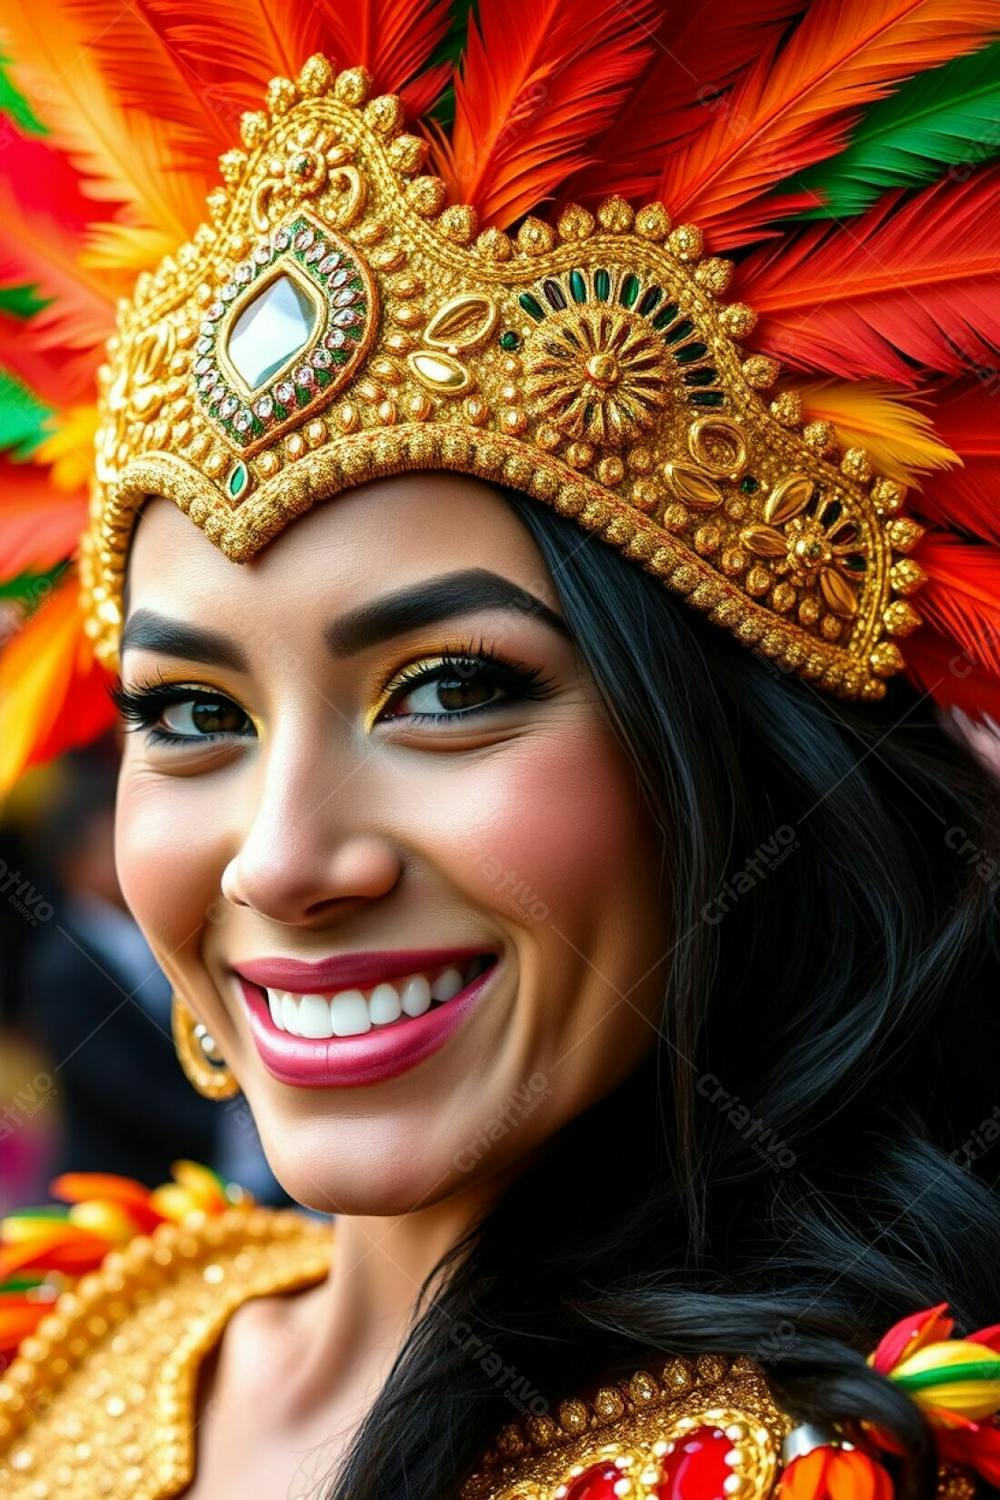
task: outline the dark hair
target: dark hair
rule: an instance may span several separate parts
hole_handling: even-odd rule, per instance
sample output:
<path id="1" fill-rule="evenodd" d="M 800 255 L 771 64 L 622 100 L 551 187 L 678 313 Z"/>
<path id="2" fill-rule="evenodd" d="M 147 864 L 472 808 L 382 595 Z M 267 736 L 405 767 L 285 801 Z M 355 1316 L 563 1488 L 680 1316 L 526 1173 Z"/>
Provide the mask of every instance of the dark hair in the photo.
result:
<path id="1" fill-rule="evenodd" d="M 1000 1316 L 1000 1161 L 976 1128 L 997 1113 L 998 1013 L 994 785 L 970 752 L 942 728 L 932 702 L 898 678 L 881 704 L 844 705 L 756 657 L 618 553 L 538 503 L 511 493 L 508 500 L 546 558 L 568 622 L 663 833 L 663 868 L 670 896 L 661 1043 L 640 1073 L 561 1132 L 447 1259 L 443 1290 L 423 1297 L 420 1317 L 330 1492 L 330 1500 L 442 1500 L 455 1495 L 499 1429 L 516 1417 L 510 1386 L 557 1401 L 665 1354 L 745 1353 L 765 1367 L 777 1396 L 800 1421 L 876 1420 L 906 1447 L 900 1495 L 932 1497 L 936 1462 L 927 1427 L 911 1399 L 864 1362 L 887 1326 L 908 1313 L 947 1300 L 961 1334 Z"/>

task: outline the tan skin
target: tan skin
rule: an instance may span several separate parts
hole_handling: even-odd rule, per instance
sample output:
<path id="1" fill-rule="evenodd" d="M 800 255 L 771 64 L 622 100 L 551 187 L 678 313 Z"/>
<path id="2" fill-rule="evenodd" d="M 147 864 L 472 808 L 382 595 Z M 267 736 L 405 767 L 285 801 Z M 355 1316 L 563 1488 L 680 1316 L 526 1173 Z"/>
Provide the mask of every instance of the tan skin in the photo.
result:
<path id="1" fill-rule="evenodd" d="M 155 744 L 143 726 L 127 733 L 117 809 L 116 854 L 123 892 L 164 970 L 217 1041 L 244 1092 L 275 1174 L 296 1201 L 336 1215 L 334 1271 L 306 1292 L 248 1302 L 233 1317 L 203 1371 L 197 1433 L 197 1475 L 186 1500 L 264 1500 L 323 1492 L 408 1332 L 417 1290 L 438 1259 L 552 1135 L 633 1072 L 653 1044 L 668 944 L 657 835 L 643 811 L 632 766 L 611 733 L 570 635 L 535 607 L 470 604 L 429 625 L 403 624 L 390 638 L 335 657 L 323 640 L 327 623 L 400 589 L 468 568 L 490 570 L 561 615 L 556 590 L 537 549 L 501 496 L 477 479 L 414 473 L 371 483 L 305 513 L 248 565 L 231 564 L 170 501 L 151 500 L 137 526 L 129 563 L 129 607 L 224 633 L 245 651 L 245 669 L 208 664 L 144 646 L 125 649 L 121 677 L 126 688 L 166 679 L 215 700 L 211 710 L 181 702 L 159 711 L 157 725 L 185 736 L 177 745 Z M 298 1087 L 276 1080 L 258 1057 L 230 966 L 263 955 L 313 960 L 350 951 L 464 945 L 491 948 L 500 959 L 480 1001 L 440 1050 L 398 1077 L 359 1087 Z M 543 685 L 533 695 L 490 677 L 479 643 Z M 457 691 L 441 654 L 471 652 L 473 671 Z M 416 687 L 399 673 L 425 663 L 437 673 Z M 533 1078 L 532 1108 L 510 1108 Z"/>

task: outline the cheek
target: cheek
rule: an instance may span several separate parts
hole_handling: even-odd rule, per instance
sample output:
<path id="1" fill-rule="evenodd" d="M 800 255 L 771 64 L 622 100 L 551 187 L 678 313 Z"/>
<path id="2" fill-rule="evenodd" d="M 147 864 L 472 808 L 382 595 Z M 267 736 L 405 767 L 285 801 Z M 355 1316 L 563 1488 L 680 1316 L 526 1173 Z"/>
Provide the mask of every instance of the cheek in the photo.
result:
<path id="1" fill-rule="evenodd" d="M 125 766 L 119 786 L 115 835 L 115 850 L 119 881 L 127 904 L 157 953 L 174 953 L 196 938 L 218 899 L 221 868 L 212 848 L 213 810 L 192 783 L 184 785 L 184 795 L 178 795 L 178 785 L 130 772 Z"/>

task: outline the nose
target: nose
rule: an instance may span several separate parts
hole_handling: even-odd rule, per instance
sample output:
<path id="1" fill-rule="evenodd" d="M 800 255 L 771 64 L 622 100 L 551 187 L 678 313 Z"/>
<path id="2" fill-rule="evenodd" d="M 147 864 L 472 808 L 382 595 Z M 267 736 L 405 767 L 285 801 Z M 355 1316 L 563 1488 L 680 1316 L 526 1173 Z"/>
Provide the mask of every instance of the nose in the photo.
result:
<path id="1" fill-rule="evenodd" d="M 248 790 L 247 816 L 236 852 L 224 868 L 221 885 L 225 899 L 282 925 L 315 926 L 355 912 L 359 906 L 388 895 L 400 880 L 404 856 L 388 832 L 367 824 L 362 810 L 365 802 L 357 770 L 341 774 L 338 790 L 330 791 L 332 766 L 293 754 L 291 765 L 274 744 L 263 770 L 263 784 Z"/>

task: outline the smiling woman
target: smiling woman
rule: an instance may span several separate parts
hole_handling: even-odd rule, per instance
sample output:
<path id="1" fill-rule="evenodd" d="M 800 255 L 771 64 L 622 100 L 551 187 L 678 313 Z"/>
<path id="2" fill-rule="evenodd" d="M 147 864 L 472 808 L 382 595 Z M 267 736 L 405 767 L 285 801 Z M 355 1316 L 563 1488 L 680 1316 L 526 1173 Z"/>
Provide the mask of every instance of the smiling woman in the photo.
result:
<path id="1" fill-rule="evenodd" d="M 765 227 L 806 200 L 778 187 L 776 162 L 824 174 L 807 202 L 849 206 L 882 171 L 862 132 L 846 154 L 842 100 L 880 99 L 879 141 L 948 101 L 948 140 L 966 95 L 982 109 L 1000 9 L 917 0 L 714 9 L 479 0 L 460 71 L 442 65 L 447 5 L 282 6 L 264 45 L 238 6 L 194 20 L 181 0 L 138 0 L 114 21 L 57 3 L 71 51 L 49 56 L 18 0 L 11 47 L 58 98 L 81 71 L 131 139 L 136 57 L 157 86 L 157 134 L 187 143 L 164 193 L 227 145 L 205 223 L 140 275 L 101 354 L 92 491 L 76 572 L 0 658 L 0 776 L 95 731 L 109 693 L 124 729 L 115 850 L 123 893 L 173 987 L 173 1036 L 185 1075 L 208 1098 L 245 1097 L 275 1175 L 301 1208 L 269 1212 L 192 1162 L 157 1190 L 95 1171 L 53 1185 L 74 1207 L 10 1217 L 0 1233 L 0 1489 L 5 1496 L 393 1500 L 965 1500 L 1000 1491 L 1000 1215 L 995 1152 L 998 831 L 995 787 L 946 714 L 998 715 L 996 526 L 975 489 L 944 478 L 913 502 L 935 533 L 901 512 L 909 472 L 994 453 L 991 415 L 956 373 L 1000 337 L 982 308 L 995 219 L 956 176 L 912 205 L 898 192 L 845 237 L 877 267 L 926 236 L 926 256 L 842 309 L 836 232 Z M 739 268 L 771 311 L 756 353 L 750 307 L 719 301 L 735 272 L 658 199 L 703 210 L 713 250 L 769 237 Z M 170 237 L 129 208 L 95 237 L 98 285 Z M 453 130 L 403 128 L 449 82 Z M 777 349 L 825 378 L 775 391 Z M 904 403 L 918 372 L 942 432 Z M 954 202 L 946 256 L 934 236 L 939 192 Z M 336 73 L 328 57 L 358 47 L 378 78 L 360 66 Z M 553 222 L 528 212 L 555 195 Z"/>

